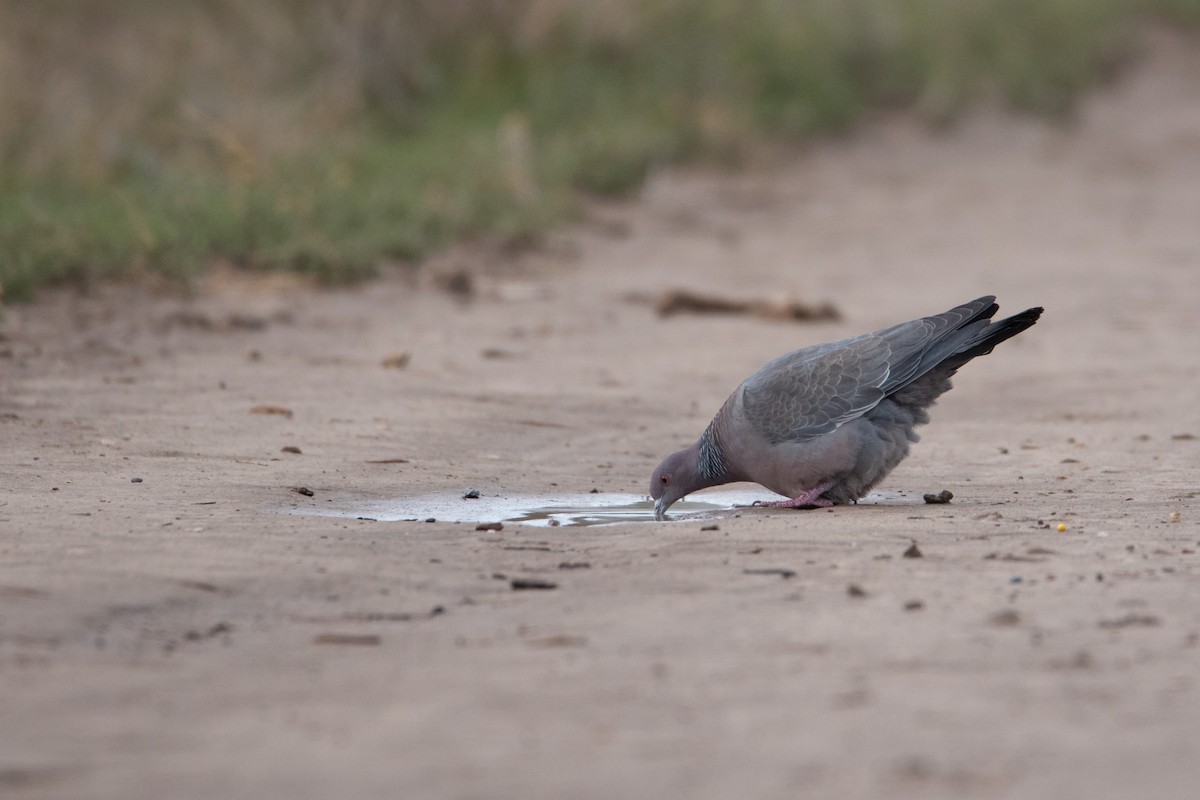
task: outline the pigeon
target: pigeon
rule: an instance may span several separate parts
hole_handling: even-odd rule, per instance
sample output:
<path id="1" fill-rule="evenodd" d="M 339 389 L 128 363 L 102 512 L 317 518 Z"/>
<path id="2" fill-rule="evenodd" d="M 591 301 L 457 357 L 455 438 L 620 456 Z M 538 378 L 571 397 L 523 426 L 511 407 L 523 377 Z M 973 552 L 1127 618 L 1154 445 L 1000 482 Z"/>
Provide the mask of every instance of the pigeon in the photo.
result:
<path id="1" fill-rule="evenodd" d="M 991 320 L 998 310 L 994 296 L 985 296 L 947 311 L 849 339 L 799 349 L 770 361 L 738 385 L 694 444 L 667 457 L 652 473 L 650 488 L 656 519 L 663 520 L 670 505 L 696 490 L 737 481 L 753 481 L 789 499 L 765 504 L 781 507 L 824 507 L 852 503 L 863 497 L 909 454 L 910 445 L 919 439 L 913 428 L 929 421 L 927 410 L 951 386 L 950 379 L 961 366 L 1035 324 L 1044 310 L 1039 306 L 998 321 Z"/>

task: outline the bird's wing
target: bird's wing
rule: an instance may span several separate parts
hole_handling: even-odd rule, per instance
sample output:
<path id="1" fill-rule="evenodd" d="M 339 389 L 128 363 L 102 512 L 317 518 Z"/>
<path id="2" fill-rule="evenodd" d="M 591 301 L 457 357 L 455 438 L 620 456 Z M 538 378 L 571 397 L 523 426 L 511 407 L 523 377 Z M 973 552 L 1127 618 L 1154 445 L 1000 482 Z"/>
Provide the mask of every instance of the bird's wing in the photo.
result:
<path id="1" fill-rule="evenodd" d="M 740 388 L 742 412 L 750 425 L 772 443 L 808 440 L 830 432 L 871 410 L 886 396 L 915 380 L 955 350 L 955 332 L 996 312 L 991 297 L 985 297 L 935 316 L 922 318 L 859 337 L 798 350 L 775 359 L 745 380 Z"/>

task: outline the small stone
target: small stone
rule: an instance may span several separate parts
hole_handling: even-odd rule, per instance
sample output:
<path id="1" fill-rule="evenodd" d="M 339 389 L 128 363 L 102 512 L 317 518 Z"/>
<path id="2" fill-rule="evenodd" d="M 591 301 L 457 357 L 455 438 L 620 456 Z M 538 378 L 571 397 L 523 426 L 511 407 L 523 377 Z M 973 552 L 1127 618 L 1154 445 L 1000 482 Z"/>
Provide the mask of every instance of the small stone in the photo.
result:
<path id="1" fill-rule="evenodd" d="M 407 367 L 411 360 L 412 356 L 411 352 L 403 351 L 388 355 L 381 360 L 381 366 L 386 369 L 403 369 Z"/>
<path id="2" fill-rule="evenodd" d="M 557 588 L 557 583 L 546 580 L 531 578 L 515 578 L 510 581 L 510 585 L 513 590 L 552 590 Z"/>
<path id="3" fill-rule="evenodd" d="M 251 408 L 248 413 L 259 415 L 268 415 L 281 416 L 290 419 L 294 416 L 293 410 L 285 407 L 273 405 L 259 405 Z"/>
<path id="4" fill-rule="evenodd" d="M 143 482 L 143 478 L 139 477 L 132 477 L 131 479 L 131 483 L 141 483 Z"/>
<path id="5" fill-rule="evenodd" d="M 1019 624 L 1020 620 L 1020 616 L 1017 611 L 1011 609 L 1007 609 L 996 613 L 991 616 L 990 621 L 992 624 L 1000 627 L 1010 627 Z"/>
<path id="6" fill-rule="evenodd" d="M 314 491 L 306 487 L 292 487 L 291 491 L 304 496 L 310 497 L 314 496 Z"/>
<path id="7" fill-rule="evenodd" d="M 742 574 L 753 575 L 776 575 L 785 580 L 795 577 L 796 573 L 794 570 L 783 568 L 756 568 L 752 569 L 744 569 Z"/>
<path id="8" fill-rule="evenodd" d="M 503 525 L 499 522 L 490 522 L 488 523 L 481 523 L 476 526 L 475 531 L 499 531 L 503 530 Z"/>
<path id="9" fill-rule="evenodd" d="M 465 499 L 480 499 L 480 490 L 473 488 L 469 488 L 463 493 L 462 498 Z"/>
<path id="10" fill-rule="evenodd" d="M 373 634 L 355 634 L 327 633 L 313 636 L 312 643 L 318 645 L 376 646 L 381 643 L 381 636 Z"/>
<path id="11" fill-rule="evenodd" d="M 860 585 L 853 583 L 847 585 L 847 589 L 846 589 L 848 596 L 855 598 L 862 598 L 867 596 L 867 592 Z"/>
<path id="12" fill-rule="evenodd" d="M 924 494 L 923 497 L 925 503 L 930 504 L 949 504 L 953 497 L 953 493 L 947 490 L 942 490 L 936 494 Z"/>
<path id="13" fill-rule="evenodd" d="M 912 559 L 923 558 L 923 554 L 915 542 L 914 542 L 902 553 L 903 557 Z"/>

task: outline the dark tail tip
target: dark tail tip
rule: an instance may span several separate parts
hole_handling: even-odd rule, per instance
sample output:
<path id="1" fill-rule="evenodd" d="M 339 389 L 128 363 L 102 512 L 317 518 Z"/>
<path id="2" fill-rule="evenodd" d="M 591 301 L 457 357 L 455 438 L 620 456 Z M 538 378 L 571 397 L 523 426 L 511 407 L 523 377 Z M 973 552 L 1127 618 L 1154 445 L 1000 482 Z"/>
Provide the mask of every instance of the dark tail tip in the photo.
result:
<path id="1" fill-rule="evenodd" d="M 987 326 L 980 341 L 966 350 L 956 355 L 955 360 L 961 364 L 973 358 L 990 353 L 995 346 L 1027 329 L 1036 323 L 1044 311 L 1043 307 L 1033 307 L 1007 318 L 994 322 Z"/>
<path id="2" fill-rule="evenodd" d="M 1014 335 L 1030 327 L 1039 320 L 1044 310 L 1041 306 L 1028 309 L 1010 317 L 1000 321 L 995 324 L 1003 326 L 1012 326 L 1014 329 L 1009 336 Z"/>

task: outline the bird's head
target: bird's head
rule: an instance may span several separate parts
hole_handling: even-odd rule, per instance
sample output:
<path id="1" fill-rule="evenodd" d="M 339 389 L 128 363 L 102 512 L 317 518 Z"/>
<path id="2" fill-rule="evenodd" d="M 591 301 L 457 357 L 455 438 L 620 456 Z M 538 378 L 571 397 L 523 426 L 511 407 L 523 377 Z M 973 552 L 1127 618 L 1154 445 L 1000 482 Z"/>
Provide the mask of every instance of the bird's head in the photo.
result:
<path id="1" fill-rule="evenodd" d="M 696 446 L 680 451 L 667 457 L 653 472 L 650 483 L 650 495 L 655 501 L 655 519 L 660 520 L 666 519 L 666 511 L 675 502 L 696 489 L 703 488 L 703 484 L 698 475 Z"/>

